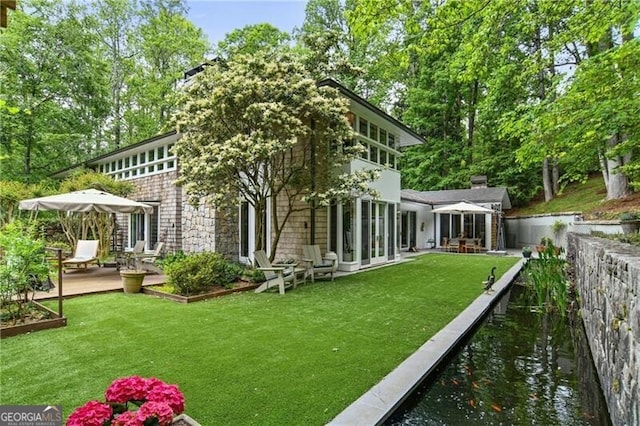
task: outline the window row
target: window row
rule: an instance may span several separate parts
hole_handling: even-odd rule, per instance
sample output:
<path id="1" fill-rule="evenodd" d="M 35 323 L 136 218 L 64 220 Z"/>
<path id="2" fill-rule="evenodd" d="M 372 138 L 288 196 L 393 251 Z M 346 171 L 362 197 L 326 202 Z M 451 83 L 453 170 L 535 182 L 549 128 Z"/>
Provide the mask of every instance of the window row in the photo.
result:
<path id="1" fill-rule="evenodd" d="M 369 144 L 362 140 L 358 141 L 367 149 L 361 153 L 361 158 L 374 162 L 393 169 L 397 169 L 396 159 L 396 155 L 393 153 L 372 144 Z"/>
<path id="2" fill-rule="evenodd" d="M 356 120 L 353 121 L 354 131 L 368 138 L 392 149 L 397 149 L 397 139 L 395 135 L 387 130 L 372 123 L 360 116 L 355 116 Z"/>
<path id="3" fill-rule="evenodd" d="M 176 157 L 170 152 L 174 144 L 170 144 L 166 146 L 162 146 L 99 165 L 99 171 L 112 176 L 117 179 L 124 179 L 147 175 L 176 169 Z"/>

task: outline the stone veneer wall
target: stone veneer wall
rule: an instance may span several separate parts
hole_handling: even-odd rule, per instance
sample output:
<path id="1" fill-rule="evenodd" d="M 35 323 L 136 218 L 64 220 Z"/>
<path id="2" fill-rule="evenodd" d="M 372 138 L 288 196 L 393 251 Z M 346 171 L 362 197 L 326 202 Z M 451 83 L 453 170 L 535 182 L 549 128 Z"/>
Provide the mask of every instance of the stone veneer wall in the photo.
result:
<path id="1" fill-rule="evenodd" d="M 640 425 L 640 253 L 640 248 L 605 239 L 584 235 L 568 233 L 568 257 L 571 267 L 571 273 L 580 298 L 581 312 L 590 348 L 614 425 Z"/>
<path id="2" fill-rule="evenodd" d="M 237 209 L 231 209 L 224 211 L 216 210 L 202 200 L 196 209 L 188 203 L 188 199 L 185 195 L 182 201 L 182 215 L 183 219 L 182 244 L 184 252 L 194 252 L 215 251 L 222 254 L 230 260 L 238 261 L 239 252 L 239 230 Z"/>

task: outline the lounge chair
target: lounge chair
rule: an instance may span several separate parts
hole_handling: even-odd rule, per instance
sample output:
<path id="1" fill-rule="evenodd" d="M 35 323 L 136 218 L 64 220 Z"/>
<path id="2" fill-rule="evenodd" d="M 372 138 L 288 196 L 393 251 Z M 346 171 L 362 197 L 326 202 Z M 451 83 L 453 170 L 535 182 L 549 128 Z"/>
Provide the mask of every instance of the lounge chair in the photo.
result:
<path id="1" fill-rule="evenodd" d="M 324 275 L 329 274 L 332 282 L 334 279 L 334 272 L 336 272 L 338 267 L 337 256 L 333 253 L 327 253 L 324 258 L 322 257 L 319 245 L 305 245 L 303 248 L 303 259 L 306 263 L 307 266 L 305 274 L 305 279 L 310 276 L 313 283 L 315 281 L 315 275 Z"/>
<path id="2" fill-rule="evenodd" d="M 63 270 L 65 265 L 76 265 L 76 269 L 82 265 L 86 271 L 87 265 L 91 263 L 97 263 L 100 267 L 100 262 L 97 256 L 98 252 L 99 242 L 98 240 L 78 240 L 74 254 L 72 258 L 63 261 Z"/>
<path id="3" fill-rule="evenodd" d="M 256 293 L 260 293 L 265 291 L 270 288 L 278 287 L 280 294 L 285 294 L 285 289 L 292 286 L 295 288 L 297 284 L 296 279 L 296 269 L 297 264 L 271 264 L 264 250 L 259 250 L 254 253 L 254 259 L 258 265 L 258 269 L 264 273 L 266 281 L 255 290 Z"/>

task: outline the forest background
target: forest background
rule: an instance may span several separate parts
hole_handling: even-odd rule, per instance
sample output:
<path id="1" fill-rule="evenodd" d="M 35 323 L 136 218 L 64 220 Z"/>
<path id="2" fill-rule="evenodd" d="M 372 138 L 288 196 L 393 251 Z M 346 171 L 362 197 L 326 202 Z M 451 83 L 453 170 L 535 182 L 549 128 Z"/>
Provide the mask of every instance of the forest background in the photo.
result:
<path id="1" fill-rule="evenodd" d="M 22 0 L 11 14 L 9 27 L 0 33 L 0 180 L 43 185 L 53 172 L 166 131 L 176 107 L 176 95 L 185 71 L 208 60 L 261 51 L 288 51 L 298 56 L 315 78 L 332 77 L 425 136 L 426 144 L 406 149 L 400 163 L 404 188 L 427 190 L 466 188 L 472 175 L 486 175 L 490 186 L 507 186 L 516 205 L 540 193 L 549 201 L 570 181 L 582 181 L 595 172 L 602 173 L 608 199 L 621 199 L 640 187 L 640 50 L 638 22 L 640 2 L 633 0 L 451 0 L 445 1 L 309 0 L 303 25 L 289 34 L 265 23 L 235 30 L 215 46 L 210 45 L 201 29 L 189 21 L 184 0 L 122 0 L 78 1 Z"/>

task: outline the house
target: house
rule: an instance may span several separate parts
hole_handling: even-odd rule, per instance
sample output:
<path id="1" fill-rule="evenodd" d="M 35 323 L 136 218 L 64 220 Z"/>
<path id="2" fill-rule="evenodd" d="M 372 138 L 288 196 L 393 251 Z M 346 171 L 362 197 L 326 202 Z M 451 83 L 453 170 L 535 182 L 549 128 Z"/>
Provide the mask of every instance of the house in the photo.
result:
<path id="1" fill-rule="evenodd" d="M 418 249 L 437 247 L 442 247 L 443 239 L 457 238 L 461 236 L 479 239 L 484 250 L 493 250 L 505 248 L 503 217 L 503 211 L 512 208 L 507 188 L 501 187 L 488 187 L 486 176 L 473 176 L 471 188 L 465 189 L 429 191 L 417 191 L 409 189 L 401 190 L 401 230 L 400 249 L 407 249 L 414 247 Z M 451 205 L 464 201 L 492 209 L 495 214 L 480 214 L 432 213 L 433 208 Z"/>
<path id="2" fill-rule="evenodd" d="M 282 234 L 278 247 L 277 258 L 293 257 L 300 258 L 304 244 L 319 244 L 323 251 L 337 252 L 340 270 L 352 270 L 398 259 L 401 240 L 398 221 L 401 209 L 400 171 L 397 166 L 401 147 L 423 143 L 424 139 L 400 122 L 333 80 L 327 79 L 316 84 L 335 88 L 350 102 L 348 117 L 356 134 L 356 139 L 367 148 L 363 155 L 343 167 L 351 172 L 365 168 L 382 168 L 381 177 L 370 184 L 380 192 L 380 198 L 374 200 L 363 197 L 357 197 L 346 203 L 302 211 L 292 216 Z M 255 244 L 255 228 L 256 218 L 252 206 L 246 202 L 241 203 L 235 211 L 216 210 L 203 203 L 196 207 L 188 205 L 186 194 L 174 183 L 180 172 L 180 164 L 171 149 L 181 136 L 172 131 L 111 152 L 85 162 L 85 166 L 109 175 L 116 179 L 129 180 L 137 187 L 131 198 L 152 205 L 155 211 L 149 214 L 135 214 L 119 217 L 121 246 L 132 247 L 137 240 L 145 240 L 149 248 L 161 240 L 169 252 L 181 250 L 186 252 L 217 251 L 232 259 L 247 262 L 252 261 Z M 266 221 L 266 234 L 271 235 L 270 223 Z M 270 242 L 267 237 L 267 251 Z"/>

